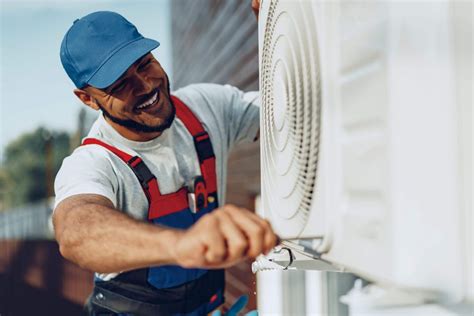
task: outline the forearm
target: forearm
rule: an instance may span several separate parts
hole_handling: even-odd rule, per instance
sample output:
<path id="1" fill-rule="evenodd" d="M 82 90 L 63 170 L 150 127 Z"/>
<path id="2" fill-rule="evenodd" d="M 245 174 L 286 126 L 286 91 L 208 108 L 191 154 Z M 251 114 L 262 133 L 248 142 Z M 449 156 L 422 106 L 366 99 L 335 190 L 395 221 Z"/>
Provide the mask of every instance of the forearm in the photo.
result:
<path id="1" fill-rule="evenodd" d="M 165 228 L 133 219 L 108 205 L 100 204 L 92 201 L 88 203 L 81 203 L 68 208 L 67 212 L 63 212 L 61 220 L 55 219 L 56 236 L 60 246 L 60 250 L 63 256 L 83 267 L 90 270 L 103 273 L 118 272 L 151 266 L 175 263 L 172 253 L 172 248 L 180 231 Z"/>
<path id="2" fill-rule="evenodd" d="M 253 258 L 268 251 L 275 246 L 277 239 L 271 228 L 269 222 L 246 210 L 230 205 L 226 205 L 202 217 L 196 224 L 185 230 L 167 228 L 132 219 L 118 210 L 114 209 L 112 202 L 103 196 L 84 194 L 67 198 L 56 207 L 53 219 L 57 239 L 63 256 L 85 268 L 96 272 L 107 273 L 119 272 L 147 267 L 172 264 L 190 268 L 206 268 L 215 269 L 229 267 L 246 258 Z"/>

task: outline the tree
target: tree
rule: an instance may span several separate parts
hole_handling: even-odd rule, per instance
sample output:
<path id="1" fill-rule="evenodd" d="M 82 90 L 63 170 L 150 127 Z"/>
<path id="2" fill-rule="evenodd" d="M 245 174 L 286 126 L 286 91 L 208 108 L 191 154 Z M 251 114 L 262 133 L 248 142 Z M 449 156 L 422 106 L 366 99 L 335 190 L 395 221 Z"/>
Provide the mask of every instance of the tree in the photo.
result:
<path id="1" fill-rule="evenodd" d="M 56 132 L 50 131 L 43 127 L 39 127 L 34 131 L 22 135 L 6 146 L 3 164 L 0 170 L 0 190 L 3 190 L 3 207 L 8 208 L 41 200 L 53 194 L 53 182 L 63 160 L 70 152 L 70 135 L 64 132 Z"/>

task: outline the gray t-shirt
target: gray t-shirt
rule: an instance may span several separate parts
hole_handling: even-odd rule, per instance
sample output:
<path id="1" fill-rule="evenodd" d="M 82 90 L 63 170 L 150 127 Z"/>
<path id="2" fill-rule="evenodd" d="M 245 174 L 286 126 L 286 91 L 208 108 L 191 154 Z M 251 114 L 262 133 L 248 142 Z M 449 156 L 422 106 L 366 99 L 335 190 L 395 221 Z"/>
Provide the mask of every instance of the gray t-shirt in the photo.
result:
<path id="1" fill-rule="evenodd" d="M 178 90 L 173 93 L 185 103 L 197 116 L 210 136 L 216 158 L 216 165 L 219 205 L 223 204 L 225 200 L 226 173 L 228 153 L 236 144 L 247 141 L 254 141 L 259 127 L 259 101 L 258 92 L 245 93 L 234 87 L 211 84 L 194 84 Z M 79 194 L 99 194 L 109 199 L 115 207 L 134 218 L 143 220 L 147 219 L 148 203 L 146 197 L 134 173 L 121 159 L 103 147 L 96 145 L 79 146 L 71 155 L 65 158 L 55 180 L 55 208 L 65 198 Z M 176 117 L 171 127 L 155 139 L 144 142 L 131 141 L 123 137 L 105 121 L 100 114 L 87 136 L 99 139 L 132 155 L 139 155 L 156 177 L 162 194 L 172 193 L 180 189 L 196 176 L 201 174 L 193 139 L 182 122 Z M 106 281 L 117 274 L 97 275 Z"/>

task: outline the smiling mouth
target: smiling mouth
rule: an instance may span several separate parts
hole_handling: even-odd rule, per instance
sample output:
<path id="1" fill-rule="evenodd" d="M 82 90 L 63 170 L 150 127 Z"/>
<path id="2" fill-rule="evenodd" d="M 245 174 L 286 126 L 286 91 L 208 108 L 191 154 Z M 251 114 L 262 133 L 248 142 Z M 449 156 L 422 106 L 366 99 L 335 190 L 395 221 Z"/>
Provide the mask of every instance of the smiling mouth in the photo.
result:
<path id="1" fill-rule="evenodd" d="M 155 92 L 148 100 L 141 104 L 135 107 L 135 110 L 143 110 L 155 104 L 159 99 L 159 94 L 160 94 L 159 90 L 156 90 Z"/>

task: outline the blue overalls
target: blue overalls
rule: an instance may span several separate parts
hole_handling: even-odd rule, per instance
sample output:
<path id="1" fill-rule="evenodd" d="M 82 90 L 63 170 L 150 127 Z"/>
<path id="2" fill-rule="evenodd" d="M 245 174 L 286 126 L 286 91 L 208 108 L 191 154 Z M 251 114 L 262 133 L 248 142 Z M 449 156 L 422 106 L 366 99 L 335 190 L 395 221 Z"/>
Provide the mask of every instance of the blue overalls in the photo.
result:
<path id="1" fill-rule="evenodd" d="M 97 312 L 90 311 L 91 314 L 110 315 L 206 315 L 224 302 L 224 270 L 187 269 L 177 266 L 167 265 L 135 270 L 122 273 L 110 281 L 104 281 L 96 279 L 94 291 L 90 299 Z M 148 220 L 154 224 L 183 229 L 187 229 L 204 215 L 218 208 L 216 166 L 215 156 L 209 136 L 198 119 L 184 103 L 172 95 L 172 101 L 176 109 L 176 114 L 193 137 L 202 176 L 196 177 L 192 185 L 182 188 L 175 193 L 161 195 L 156 177 L 152 174 L 140 157 L 130 155 L 98 139 L 88 138 L 83 141 L 83 145 L 93 144 L 102 146 L 119 157 L 131 168 L 141 185 L 149 203 Z"/>

